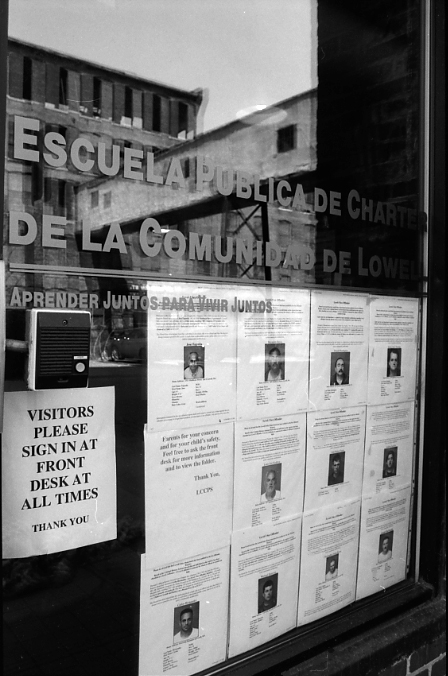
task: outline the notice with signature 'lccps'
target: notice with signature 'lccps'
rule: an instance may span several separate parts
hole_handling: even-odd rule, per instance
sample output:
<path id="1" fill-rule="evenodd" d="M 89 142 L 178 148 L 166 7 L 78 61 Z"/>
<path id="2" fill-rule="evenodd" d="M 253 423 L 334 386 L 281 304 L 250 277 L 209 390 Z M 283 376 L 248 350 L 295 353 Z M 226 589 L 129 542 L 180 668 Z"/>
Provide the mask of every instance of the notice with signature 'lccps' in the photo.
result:
<path id="1" fill-rule="evenodd" d="M 229 545 L 232 525 L 233 439 L 233 424 L 150 433 L 145 433 L 145 523 L 146 541 L 152 545 L 147 550 L 146 562 L 151 567 L 167 564 L 180 558 L 186 558 Z"/>

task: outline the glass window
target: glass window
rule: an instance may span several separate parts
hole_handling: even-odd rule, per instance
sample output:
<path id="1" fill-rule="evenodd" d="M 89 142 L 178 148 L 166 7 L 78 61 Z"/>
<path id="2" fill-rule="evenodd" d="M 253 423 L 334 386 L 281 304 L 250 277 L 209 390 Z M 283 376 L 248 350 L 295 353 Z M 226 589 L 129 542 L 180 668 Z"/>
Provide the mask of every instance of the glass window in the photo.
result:
<path id="1" fill-rule="evenodd" d="M 356 6 L 314 0 L 213 3 L 87 3 L 78 8 L 69 3 L 17 0 L 10 6 L 5 223 L 6 330 L 4 468 L 6 479 L 5 593 L 12 610 L 5 615 L 7 628 L 15 638 L 10 655 L 25 654 L 25 673 L 100 673 L 147 674 L 199 672 L 257 660 L 271 640 L 279 651 L 286 633 L 299 654 L 304 633 L 318 645 L 323 620 L 333 636 L 372 617 L 395 612 L 414 585 L 418 561 L 419 480 L 416 468 L 421 460 L 427 280 L 427 224 L 422 146 L 420 3 Z"/>

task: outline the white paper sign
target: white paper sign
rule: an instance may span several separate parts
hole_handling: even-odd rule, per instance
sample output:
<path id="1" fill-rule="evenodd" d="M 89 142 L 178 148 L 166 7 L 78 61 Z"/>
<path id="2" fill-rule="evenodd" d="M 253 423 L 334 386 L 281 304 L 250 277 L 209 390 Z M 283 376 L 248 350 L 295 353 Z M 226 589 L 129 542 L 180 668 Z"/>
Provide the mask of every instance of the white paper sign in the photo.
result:
<path id="1" fill-rule="evenodd" d="M 406 485 L 411 482 L 413 470 L 413 447 L 414 405 L 412 401 L 402 403 L 367 407 L 367 418 L 364 470 L 363 485 L 363 496 L 382 492 L 387 493 L 393 491 L 398 487 Z"/>
<path id="2" fill-rule="evenodd" d="M 298 612 L 298 624 L 302 625 L 330 614 L 354 601 L 356 584 L 356 568 L 358 548 L 360 513 L 360 500 L 354 500 L 303 514 L 303 531 Z"/>
<path id="3" fill-rule="evenodd" d="M 149 570 L 143 555 L 141 565 L 140 633 L 139 654 L 139 676 L 161 676 L 165 674 L 188 676 L 219 663 L 225 659 L 227 640 L 229 573 L 229 547 Z"/>
<path id="4" fill-rule="evenodd" d="M 368 296 L 337 292 L 313 291 L 311 295 L 311 332 L 309 410 L 330 409 L 365 404 L 367 400 L 367 369 L 369 325 L 368 304 Z"/>
<path id="5" fill-rule="evenodd" d="M 350 408 L 308 413 L 307 437 L 308 436 L 306 467 L 305 510 L 311 510 L 347 500 L 361 497 L 364 453 L 365 423 L 365 407 Z"/>
<path id="6" fill-rule="evenodd" d="M 63 551 L 116 538 L 116 478 L 114 422 L 114 387 L 16 392 L 5 394 L 5 420 L 2 459 L 3 553 L 6 558 L 17 558 Z"/>
<path id="7" fill-rule="evenodd" d="M 217 549 L 230 544 L 230 535 L 232 527 L 233 438 L 233 423 L 208 427 L 193 428 L 145 434 L 145 507 L 146 521 L 147 563 L 151 568 L 177 560 L 197 555 L 206 549 Z"/>
<path id="8" fill-rule="evenodd" d="M 410 502 L 411 487 L 409 486 L 388 495 L 372 495 L 363 499 L 362 504 L 358 573 L 356 598 L 360 599 L 385 589 L 406 578 L 406 574 Z"/>
<path id="9" fill-rule="evenodd" d="M 233 529 L 237 530 L 270 522 L 274 523 L 281 518 L 294 515 L 302 512 L 303 504 L 304 470 L 306 434 L 306 413 L 297 415 L 240 422 L 235 424 L 235 461 Z"/>
<path id="10" fill-rule="evenodd" d="M 385 404 L 415 399 L 418 322 L 418 300 L 411 298 L 375 297 L 371 299 L 370 312 L 369 368 L 368 375 L 368 404 Z"/>
<path id="11" fill-rule="evenodd" d="M 233 291 L 229 288 L 202 284 L 149 284 L 148 289 L 149 300 L 148 321 L 148 431 L 154 431 L 234 421 L 236 414 L 236 312 L 232 310 Z"/>
<path id="12" fill-rule="evenodd" d="M 239 420 L 293 414 L 307 410 L 309 337 L 309 310 L 310 296 L 309 291 L 294 289 L 262 289 L 255 287 L 238 288 L 238 362 L 237 385 L 237 415 Z"/>
<path id="13" fill-rule="evenodd" d="M 234 532 L 232 538 L 231 561 L 231 591 L 229 657 L 232 657 L 269 641 L 296 626 L 298 583 L 298 563 L 301 533 L 301 517 L 298 516 L 273 525 L 269 524 Z"/>

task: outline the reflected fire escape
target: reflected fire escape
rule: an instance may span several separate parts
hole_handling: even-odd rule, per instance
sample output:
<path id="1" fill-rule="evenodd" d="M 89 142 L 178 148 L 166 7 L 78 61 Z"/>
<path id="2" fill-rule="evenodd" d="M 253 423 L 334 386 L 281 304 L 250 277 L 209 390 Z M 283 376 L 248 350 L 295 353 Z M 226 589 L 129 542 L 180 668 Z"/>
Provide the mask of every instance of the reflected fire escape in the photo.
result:
<path id="1" fill-rule="evenodd" d="M 256 258 L 257 242 L 262 242 L 264 251 L 264 245 L 269 239 L 269 224 L 267 203 L 256 203 L 246 207 L 235 206 L 233 209 L 227 197 L 224 201 L 222 215 L 221 237 L 224 241 L 226 237 L 239 237 L 243 239 L 253 239 L 253 261 L 250 265 L 235 263 L 237 273 L 236 276 L 240 278 L 245 277 L 249 279 L 260 279 L 271 280 L 271 268 L 267 266 L 263 266 L 264 270 L 264 275 L 256 268 Z M 219 276 L 225 276 L 223 268 Z M 222 264 L 222 268 L 226 264 Z"/>

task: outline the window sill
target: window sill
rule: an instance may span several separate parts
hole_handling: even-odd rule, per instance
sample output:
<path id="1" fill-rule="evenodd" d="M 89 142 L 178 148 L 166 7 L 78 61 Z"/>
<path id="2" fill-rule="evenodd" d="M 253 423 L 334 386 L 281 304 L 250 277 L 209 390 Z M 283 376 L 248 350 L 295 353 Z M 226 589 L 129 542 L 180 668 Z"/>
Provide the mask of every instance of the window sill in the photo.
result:
<path id="1" fill-rule="evenodd" d="M 285 673 L 285 676 L 293 676 L 295 666 L 312 657 L 321 660 L 322 653 L 338 644 L 341 651 L 341 642 L 354 641 L 367 632 L 370 637 L 376 628 L 379 632 L 382 626 L 400 616 L 399 625 L 403 625 L 403 614 L 431 600 L 433 596 L 433 588 L 423 583 L 416 584 L 412 580 L 406 581 L 387 591 L 357 602 L 350 607 L 330 615 L 326 618 L 294 630 L 263 646 L 226 661 L 218 667 L 202 673 L 217 675 L 222 673 L 226 676 L 253 676 L 275 668 L 275 674 Z M 344 648 L 343 652 L 349 652 L 351 661 L 357 661 L 356 651 Z M 290 669 L 294 670 L 289 674 Z"/>

